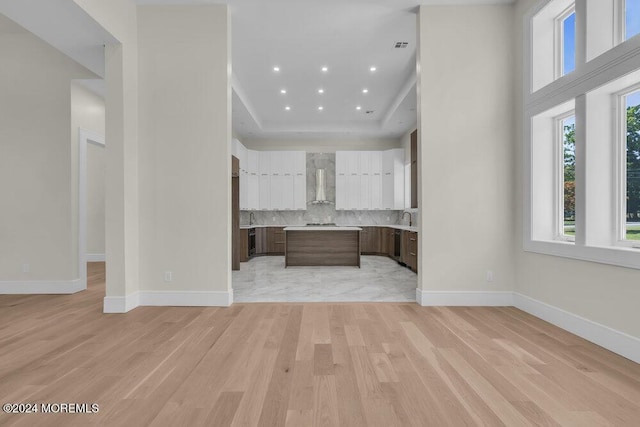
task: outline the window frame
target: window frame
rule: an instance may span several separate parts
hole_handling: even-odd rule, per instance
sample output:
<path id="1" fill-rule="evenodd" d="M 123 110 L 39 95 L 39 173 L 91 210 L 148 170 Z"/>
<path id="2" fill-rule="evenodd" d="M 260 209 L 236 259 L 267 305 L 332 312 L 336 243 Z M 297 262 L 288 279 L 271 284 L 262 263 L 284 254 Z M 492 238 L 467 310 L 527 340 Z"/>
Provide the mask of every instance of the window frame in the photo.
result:
<path id="1" fill-rule="evenodd" d="M 565 73 L 564 66 L 564 21 L 576 12 L 575 2 L 573 2 L 557 16 L 554 19 L 554 32 L 555 38 L 554 42 L 555 48 L 555 79 L 558 79 L 572 72 L 576 71 L 577 64 L 575 65 L 573 70 L 568 73 Z M 574 65 L 576 61 L 576 53 L 574 48 Z M 574 39 L 574 44 L 577 40 L 577 30 Z"/>
<path id="2" fill-rule="evenodd" d="M 575 243 L 575 236 L 571 236 L 564 234 L 564 126 L 563 122 L 570 117 L 575 117 L 575 109 L 572 109 L 553 117 L 555 130 L 554 135 L 554 187 L 555 191 L 554 198 L 554 223 L 555 235 L 554 239 L 565 242 Z"/>
<path id="3" fill-rule="evenodd" d="M 616 233 L 616 239 L 615 244 L 619 246 L 636 249 L 640 249 L 640 241 L 626 239 L 626 221 L 627 173 L 626 154 L 627 156 L 627 139 L 626 100 L 627 96 L 640 91 L 640 82 L 620 90 L 614 94 L 616 101 L 615 117 L 616 121 L 615 130 L 615 149 L 614 156 L 615 160 L 614 171 L 615 171 L 616 221 L 615 227 Z"/>
<path id="4" fill-rule="evenodd" d="M 552 26 L 554 17 L 567 0 L 538 0 L 523 17 L 524 25 L 523 43 L 524 57 L 522 90 L 523 102 L 523 208 L 523 251 L 636 269 L 640 269 L 640 249 L 633 246 L 617 244 L 616 215 L 616 177 L 613 169 L 619 158 L 614 152 L 616 145 L 615 101 L 612 96 L 623 84 L 617 86 L 616 82 L 625 80 L 627 86 L 640 80 L 631 81 L 628 76 L 640 74 L 640 37 L 633 37 L 606 49 L 594 50 L 594 54 L 589 53 L 590 46 L 596 46 L 590 36 L 604 37 L 596 40 L 616 42 L 614 28 L 607 32 L 594 32 L 597 26 L 589 26 L 587 11 L 590 5 L 585 2 L 576 2 L 576 56 L 575 71 L 554 80 L 550 79 L 554 71 L 555 56 L 550 56 L 549 64 L 536 60 L 544 51 L 544 46 L 554 47 L 554 31 L 551 27 L 551 40 L 534 38 L 545 34 L 545 22 Z M 549 188 L 546 196 L 552 204 L 553 188 L 541 186 L 538 180 L 541 175 L 539 152 L 545 136 L 536 132 L 542 117 L 553 118 L 563 111 L 559 106 L 575 101 L 576 133 L 576 243 L 553 239 L 553 228 L 540 209 L 539 198 Z M 600 131 L 593 133 L 594 125 L 599 126 L 601 115 L 605 107 L 609 109 L 606 136 Z M 607 95 L 610 105 L 601 104 L 603 92 L 608 85 L 617 87 Z M 598 164 L 604 161 L 605 176 L 609 176 L 604 188 L 598 178 L 603 176 Z M 603 215 L 601 197 L 606 197 L 610 214 Z M 553 128 L 548 133 L 548 146 L 553 149 Z M 611 139 L 605 144 L 593 143 L 604 138 Z M 618 1 L 611 1 L 611 7 L 615 7 Z"/>

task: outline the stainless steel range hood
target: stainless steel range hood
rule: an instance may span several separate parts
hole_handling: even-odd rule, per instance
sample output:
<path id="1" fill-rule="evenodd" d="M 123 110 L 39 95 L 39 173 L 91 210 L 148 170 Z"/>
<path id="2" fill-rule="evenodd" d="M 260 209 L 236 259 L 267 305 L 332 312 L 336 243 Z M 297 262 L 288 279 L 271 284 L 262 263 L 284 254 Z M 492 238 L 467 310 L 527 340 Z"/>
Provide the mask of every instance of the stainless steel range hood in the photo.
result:
<path id="1" fill-rule="evenodd" d="M 333 204 L 333 202 L 326 200 L 326 173 L 325 169 L 316 169 L 316 195 L 315 199 L 310 203 L 315 204 Z"/>

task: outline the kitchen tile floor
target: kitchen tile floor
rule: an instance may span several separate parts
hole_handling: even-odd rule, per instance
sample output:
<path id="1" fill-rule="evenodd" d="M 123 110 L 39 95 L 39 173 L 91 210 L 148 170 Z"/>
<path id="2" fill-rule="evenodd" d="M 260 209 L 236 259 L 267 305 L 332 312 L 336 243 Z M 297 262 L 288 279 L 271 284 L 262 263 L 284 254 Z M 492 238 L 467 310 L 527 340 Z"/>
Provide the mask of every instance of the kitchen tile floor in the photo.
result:
<path id="1" fill-rule="evenodd" d="M 381 256 L 362 256 L 361 261 L 362 267 L 284 267 L 284 256 L 261 256 L 241 264 L 241 269 L 233 272 L 233 280 L 234 302 L 366 302 L 414 302 L 418 275 L 388 258 Z"/>

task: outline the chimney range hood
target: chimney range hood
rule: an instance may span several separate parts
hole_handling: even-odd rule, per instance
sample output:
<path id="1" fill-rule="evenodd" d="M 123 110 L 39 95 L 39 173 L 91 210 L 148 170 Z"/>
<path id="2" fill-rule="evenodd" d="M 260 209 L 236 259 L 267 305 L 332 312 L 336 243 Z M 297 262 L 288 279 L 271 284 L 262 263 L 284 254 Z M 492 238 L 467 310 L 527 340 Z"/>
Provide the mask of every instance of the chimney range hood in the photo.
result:
<path id="1" fill-rule="evenodd" d="M 326 200 L 326 173 L 325 169 L 316 169 L 316 195 L 315 199 L 310 203 L 315 204 L 333 204 L 333 202 Z"/>

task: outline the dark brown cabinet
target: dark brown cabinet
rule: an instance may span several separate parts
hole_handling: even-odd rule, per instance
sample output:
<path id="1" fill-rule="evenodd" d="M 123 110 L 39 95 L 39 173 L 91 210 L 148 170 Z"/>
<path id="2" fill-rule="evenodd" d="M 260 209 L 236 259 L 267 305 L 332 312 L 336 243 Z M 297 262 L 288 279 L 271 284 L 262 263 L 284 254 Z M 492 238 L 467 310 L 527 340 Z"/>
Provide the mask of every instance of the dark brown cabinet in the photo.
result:
<path id="1" fill-rule="evenodd" d="M 284 255 L 285 251 L 285 236 L 284 227 L 267 227 L 266 245 L 267 253 L 269 255 Z"/>
<path id="2" fill-rule="evenodd" d="M 361 254 L 371 254 L 375 255 L 383 253 L 382 248 L 383 246 L 382 241 L 385 228 L 377 227 L 362 227 L 361 236 Z"/>
<path id="3" fill-rule="evenodd" d="M 267 228 L 262 227 L 258 227 L 255 229 L 256 245 L 256 250 L 255 255 L 265 255 L 267 252 Z"/>
<path id="4" fill-rule="evenodd" d="M 417 250 L 418 246 L 417 241 L 417 233 L 408 231 L 404 230 L 406 231 L 402 231 L 401 242 L 401 251 L 400 261 L 413 271 L 417 273 Z"/>
<path id="5" fill-rule="evenodd" d="M 394 257 L 395 251 L 395 229 L 389 228 L 384 228 L 384 232 L 386 239 L 386 252 L 385 250 L 386 255 L 390 257 Z"/>
<path id="6" fill-rule="evenodd" d="M 240 229 L 240 262 L 247 262 L 249 259 L 249 229 Z"/>

